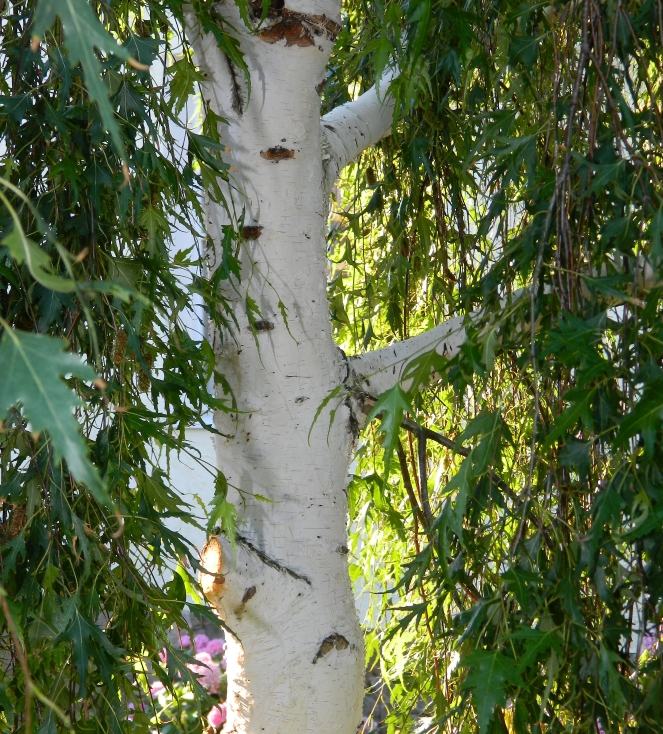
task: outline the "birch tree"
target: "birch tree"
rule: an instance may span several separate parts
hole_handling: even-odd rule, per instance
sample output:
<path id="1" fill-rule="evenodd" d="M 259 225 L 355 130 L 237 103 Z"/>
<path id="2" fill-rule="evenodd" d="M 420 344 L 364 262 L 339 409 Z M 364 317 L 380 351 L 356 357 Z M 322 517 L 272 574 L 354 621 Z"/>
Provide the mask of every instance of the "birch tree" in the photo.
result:
<path id="1" fill-rule="evenodd" d="M 234 550 L 223 538 L 210 540 L 202 559 L 206 569 L 223 576 L 202 575 L 202 587 L 234 634 L 229 636 L 229 729 L 236 732 L 355 732 L 360 724 L 363 695 L 364 647 L 347 570 L 347 474 L 354 444 L 365 417 L 367 401 L 397 383 L 408 358 L 431 347 L 445 348 L 444 330 L 350 360 L 333 341 L 326 298 L 327 255 L 326 234 L 331 189 L 341 171 L 358 155 L 389 133 L 394 122 L 389 73 L 372 90 L 320 117 L 320 89 L 340 24 L 340 2 L 324 2 L 291 6 L 252 6 L 250 22 L 245 24 L 235 3 L 218 6 L 228 27 L 234 28 L 248 71 L 246 79 L 218 47 L 215 38 L 192 23 L 189 32 L 205 82 L 202 91 L 215 113 L 229 122 L 224 134 L 231 170 L 226 191 L 233 206 L 208 204 L 207 229 L 215 244 L 211 268 L 222 260 L 224 230 L 231 226 L 243 233 L 240 276 L 227 288 L 237 321 L 236 335 L 213 330 L 211 337 L 219 366 L 236 401 L 236 412 L 216 414 L 218 462 L 231 488 L 227 498 L 237 509 L 238 533 Z M 286 671 L 280 680 L 273 679 L 277 668 Z M 348 396 L 340 402 L 332 397 L 343 391 Z"/>
<path id="2" fill-rule="evenodd" d="M 203 731 L 226 689 L 205 690 L 203 668 L 179 635 L 189 627 L 185 610 L 201 619 L 217 619 L 198 595 L 201 587 L 227 627 L 229 732 L 353 732 L 360 722 L 364 664 L 377 665 L 389 690 L 388 730 L 458 732 L 659 732 L 661 712 L 661 404 L 661 14 L 656 2 L 522 4 L 432 1 L 179 4 L 137 0 L 93 6 L 82 0 L 33 0 L 4 6 L 0 38 L 2 147 L 0 281 L 0 648 L 0 724 L 14 731 Z M 185 427 L 205 419 L 214 410 L 216 496 L 202 519 L 169 485 L 166 459 L 177 452 L 195 460 Z M 171 516 L 210 530 L 201 563 L 186 537 L 168 529 Z M 195 297 L 203 302 L 210 326 L 205 336 L 189 332 L 182 322 Z M 363 631 L 355 613 L 352 582 L 366 584 L 370 607 Z M 196 246 L 177 253 L 172 242 L 178 227 L 194 235 Z M 198 94 L 198 114 L 186 106 Z"/>

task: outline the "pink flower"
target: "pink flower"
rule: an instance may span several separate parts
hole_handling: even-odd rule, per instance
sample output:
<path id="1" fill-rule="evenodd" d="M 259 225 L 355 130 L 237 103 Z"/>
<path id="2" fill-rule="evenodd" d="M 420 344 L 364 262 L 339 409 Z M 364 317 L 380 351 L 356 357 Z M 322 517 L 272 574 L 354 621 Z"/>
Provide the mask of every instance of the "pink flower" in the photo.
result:
<path id="1" fill-rule="evenodd" d="M 663 636 L 663 626 L 657 626 L 652 629 L 646 634 L 644 635 L 643 642 L 644 649 L 653 653 L 656 646 L 660 647 Z"/>
<path id="2" fill-rule="evenodd" d="M 194 656 L 202 665 L 189 664 L 188 667 L 193 673 L 200 676 L 197 681 L 211 693 L 219 693 L 220 687 L 220 681 L 221 675 L 220 666 L 212 660 L 211 656 L 206 652 L 200 652 Z"/>
<path id="3" fill-rule="evenodd" d="M 163 650 L 159 652 L 159 657 L 163 664 L 167 663 L 167 650 L 165 647 Z"/>
<path id="4" fill-rule="evenodd" d="M 226 645 L 224 640 L 220 638 L 216 639 L 213 639 L 209 641 L 205 649 L 205 651 L 213 657 L 220 655 L 225 651 Z"/>
<path id="5" fill-rule="evenodd" d="M 211 726 L 215 728 L 220 728 L 226 720 L 227 716 L 226 704 L 223 703 L 218 706 L 214 706 L 209 713 L 207 717 L 208 723 Z"/>
<path id="6" fill-rule="evenodd" d="M 182 648 L 186 648 L 190 647 L 191 643 L 191 639 L 189 635 L 185 634 L 181 636 L 181 644 Z"/>
<path id="7" fill-rule="evenodd" d="M 227 661 L 225 657 L 221 660 L 221 668 L 224 670 L 222 671 L 226 671 L 227 667 Z"/>
<path id="8" fill-rule="evenodd" d="M 152 698 L 158 697 L 165 689 L 164 685 L 160 681 L 156 681 L 150 689 L 150 694 Z"/>
<path id="9" fill-rule="evenodd" d="M 203 634 L 199 634 L 194 637 L 194 647 L 196 651 L 201 652 L 205 651 L 207 645 L 209 641 L 209 637 Z"/>
<path id="10" fill-rule="evenodd" d="M 127 708 L 132 712 L 134 711 L 136 707 L 132 701 L 131 701 L 129 702 L 128 703 Z M 128 717 L 128 721 L 133 721 L 134 718 L 133 713 L 129 713 L 127 719 Z M 144 712 L 145 708 L 144 702 L 140 701 L 140 709 Z"/>

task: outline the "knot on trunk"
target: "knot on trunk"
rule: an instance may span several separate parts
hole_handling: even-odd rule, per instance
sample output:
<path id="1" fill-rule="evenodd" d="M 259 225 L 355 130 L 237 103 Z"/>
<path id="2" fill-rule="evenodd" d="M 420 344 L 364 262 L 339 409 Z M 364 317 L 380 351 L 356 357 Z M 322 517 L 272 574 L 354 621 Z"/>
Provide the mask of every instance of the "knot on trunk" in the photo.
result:
<path id="1" fill-rule="evenodd" d="M 265 151 L 260 151 L 260 155 L 263 159 L 277 162 L 283 160 L 291 159 L 295 157 L 295 153 L 293 150 L 285 148 L 279 145 L 278 145 Z"/>
<path id="2" fill-rule="evenodd" d="M 347 649 L 350 645 L 348 641 L 344 636 L 337 633 L 333 633 L 324 639 L 315 657 L 312 662 L 316 664 L 318 660 L 325 656 L 334 649 L 341 650 Z"/>
<path id="3" fill-rule="evenodd" d="M 307 47 L 316 45 L 316 38 L 323 38 L 334 43 L 341 29 L 339 24 L 323 15 L 313 15 L 290 10 L 284 7 L 282 3 L 272 4 L 267 13 L 267 21 L 273 21 L 258 33 L 258 37 L 265 42 L 273 44 L 285 39 L 287 46 Z M 258 18 L 262 18 L 262 2 L 253 3 L 254 15 Z"/>

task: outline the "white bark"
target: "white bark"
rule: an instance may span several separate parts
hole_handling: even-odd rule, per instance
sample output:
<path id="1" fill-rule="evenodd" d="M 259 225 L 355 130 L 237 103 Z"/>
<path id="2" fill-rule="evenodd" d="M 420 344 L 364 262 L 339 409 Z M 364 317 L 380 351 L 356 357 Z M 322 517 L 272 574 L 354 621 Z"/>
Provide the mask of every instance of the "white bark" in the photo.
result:
<path id="1" fill-rule="evenodd" d="M 216 426 L 227 437 L 217 442 L 217 459 L 232 488 L 229 499 L 235 503 L 242 519 L 236 560 L 224 541 L 212 541 L 204 555 L 204 566 L 224 574 L 225 582 L 203 575 L 206 593 L 237 637 L 228 641 L 228 730 L 240 734 L 354 734 L 360 721 L 363 696 L 364 649 L 347 568 L 347 501 L 344 490 L 353 441 L 349 408 L 342 406 L 328 435 L 328 417 L 323 414 L 308 437 L 318 405 L 347 377 L 347 361 L 332 340 L 326 296 L 326 213 L 319 95 L 315 89 L 323 79 L 340 13 L 339 0 L 304 1 L 269 19 L 258 35 L 246 32 L 233 2 L 217 6 L 236 30 L 251 74 L 252 92 L 248 99 L 239 70 L 234 71 L 211 37 L 203 37 L 193 22 L 189 29 L 199 66 L 208 74 L 204 95 L 231 124 L 220 131 L 230 151 L 225 158 L 236 171 L 227 190 L 231 214 L 213 203 L 208 206 L 208 231 L 219 248 L 222 226 L 229 222 L 247 229 L 242 251 L 242 279 L 227 291 L 240 327 L 235 335 L 212 334 L 220 369 L 233 389 L 239 411 L 235 415 L 217 414 Z M 249 319 L 244 306 L 247 295 L 256 302 L 261 312 Z M 287 311 L 287 325 L 283 318 L 279 300 Z"/>
<path id="2" fill-rule="evenodd" d="M 400 383 L 405 391 L 409 388 L 408 381 L 402 378 L 409 362 L 421 355 L 434 349 L 440 355 L 451 359 L 457 354 L 465 339 L 464 317 L 455 317 L 423 333 L 380 349 L 350 358 L 349 362 L 350 374 L 350 384 L 356 388 L 360 404 L 364 395 L 370 397 L 373 401 L 382 393 Z"/>
<path id="3" fill-rule="evenodd" d="M 219 369 L 231 385 L 237 404 L 237 414 L 216 414 L 216 426 L 225 437 L 217 440 L 217 461 L 232 487 L 229 496 L 241 515 L 240 535 L 235 555 L 223 538 L 211 538 L 203 553 L 203 590 L 236 635 L 228 640 L 228 731 L 237 734 L 354 734 L 360 722 L 364 682 L 364 649 L 346 564 L 347 472 L 358 425 L 350 399 L 340 406 L 329 431 L 329 410 L 317 419 L 309 437 L 317 410 L 331 391 L 345 383 L 376 394 L 392 385 L 406 361 L 421 350 L 455 340 L 442 330 L 348 361 L 332 340 L 326 293 L 326 224 L 329 188 L 343 166 L 390 131 L 394 104 L 386 95 L 390 74 L 374 89 L 320 119 L 319 83 L 323 80 L 340 13 L 340 0 L 302 0 L 271 14 L 258 33 L 247 32 L 232 1 L 216 6 L 236 31 L 252 79 L 250 98 L 239 70 L 234 70 L 211 36 L 203 36 L 193 20 L 188 28 L 198 63 L 207 76 L 204 94 L 216 111 L 231 123 L 221 131 L 233 173 L 225 188 L 227 208 L 208 202 L 208 231 L 215 243 L 211 267 L 219 260 L 223 226 L 231 224 L 244 232 L 240 281 L 225 289 L 240 326 L 235 334 L 212 333 Z M 247 296 L 257 304 L 260 314 L 246 314 Z"/>
<path id="4" fill-rule="evenodd" d="M 336 108 L 322 118 L 323 145 L 325 152 L 325 189 L 329 192 L 343 168 L 364 150 L 374 145 L 389 133 L 392 126 L 395 101 L 388 93 L 389 86 L 396 73 L 395 69 L 389 69 L 382 77 L 379 83 L 355 100 Z"/>

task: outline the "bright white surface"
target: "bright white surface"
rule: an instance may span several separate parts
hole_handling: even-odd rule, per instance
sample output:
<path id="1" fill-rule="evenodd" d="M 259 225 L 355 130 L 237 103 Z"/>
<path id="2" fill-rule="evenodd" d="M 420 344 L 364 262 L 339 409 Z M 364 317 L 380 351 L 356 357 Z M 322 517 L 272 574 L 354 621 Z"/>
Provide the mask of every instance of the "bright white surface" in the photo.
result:
<path id="1" fill-rule="evenodd" d="M 203 467 L 193 458 L 181 451 L 179 458 L 175 454 L 171 455 L 170 473 L 171 483 L 173 487 L 186 502 L 191 505 L 191 512 L 204 527 L 207 521 L 199 502 L 196 499 L 196 495 L 205 507 L 209 506 L 214 494 L 214 476 Z M 211 470 L 216 464 L 216 458 L 214 446 L 213 435 L 202 428 L 188 427 L 186 434 L 186 440 L 195 449 L 194 453 L 199 452 L 201 458 Z M 193 543 L 199 553 L 207 540 L 204 532 L 173 518 L 169 520 L 168 526 L 181 534 Z"/>

